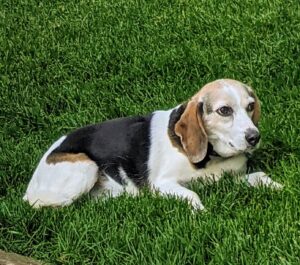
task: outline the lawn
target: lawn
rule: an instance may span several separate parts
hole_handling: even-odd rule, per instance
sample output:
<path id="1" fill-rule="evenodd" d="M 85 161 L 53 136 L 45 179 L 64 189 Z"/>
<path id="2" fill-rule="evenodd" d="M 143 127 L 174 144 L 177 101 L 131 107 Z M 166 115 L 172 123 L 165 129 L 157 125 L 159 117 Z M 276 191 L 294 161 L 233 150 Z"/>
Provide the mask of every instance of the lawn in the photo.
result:
<path id="1" fill-rule="evenodd" d="M 118 0 L 53 1 L 11 0 L 0 2 L 0 215 L 0 249 L 17 253 L 55 264 L 300 264 L 300 123 L 300 6 L 298 1 L 277 0 L 237 1 L 223 0 L 158 1 Z M 207 82 L 223 77 L 234 78 L 247 83 L 255 89 L 262 103 L 262 117 L 259 127 L 264 141 L 249 163 L 252 170 L 261 169 L 286 187 L 279 193 L 268 189 L 255 189 L 234 182 L 230 175 L 214 185 L 191 184 L 191 188 L 199 194 L 208 211 L 192 214 L 186 203 L 172 198 L 163 199 L 145 190 L 142 196 L 134 198 L 125 195 L 120 198 L 97 202 L 85 197 L 67 208 L 33 210 L 21 199 L 40 157 L 54 140 L 78 127 L 112 118 L 148 113 L 158 109 L 168 109 L 186 100 Z"/>

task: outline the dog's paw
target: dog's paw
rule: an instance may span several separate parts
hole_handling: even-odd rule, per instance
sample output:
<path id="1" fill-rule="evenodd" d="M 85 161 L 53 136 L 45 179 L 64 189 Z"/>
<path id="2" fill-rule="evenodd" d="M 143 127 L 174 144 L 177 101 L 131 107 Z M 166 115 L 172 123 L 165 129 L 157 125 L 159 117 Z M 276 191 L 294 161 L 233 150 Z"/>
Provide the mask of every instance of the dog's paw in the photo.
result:
<path id="1" fill-rule="evenodd" d="M 271 182 L 273 183 L 269 186 L 273 189 L 278 190 L 282 190 L 283 188 L 285 186 L 277 182 L 273 181 Z"/>
<path id="2" fill-rule="evenodd" d="M 203 211 L 205 212 L 206 210 L 203 204 L 199 201 L 190 201 L 190 204 L 192 208 L 192 211 L 195 212 Z"/>
<path id="3" fill-rule="evenodd" d="M 280 190 L 283 189 L 283 185 L 279 183 L 274 181 L 263 172 L 255 172 L 257 173 L 253 173 L 246 175 L 246 180 L 249 185 L 253 187 L 259 187 L 263 186 L 271 188 L 276 190 Z"/>

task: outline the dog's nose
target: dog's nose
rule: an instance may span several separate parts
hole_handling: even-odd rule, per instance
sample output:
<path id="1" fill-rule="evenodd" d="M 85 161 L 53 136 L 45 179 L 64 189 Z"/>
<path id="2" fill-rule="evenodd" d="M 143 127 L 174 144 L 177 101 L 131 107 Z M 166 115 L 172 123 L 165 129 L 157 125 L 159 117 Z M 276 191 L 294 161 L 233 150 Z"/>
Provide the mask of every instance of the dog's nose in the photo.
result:
<path id="1" fill-rule="evenodd" d="M 260 139 L 260 135 L 258 131 L 254 129 L 248 129 L 246 132 L 245 137 L 247 141 L 251 146 L 255 146 L 259 141 Z"/>

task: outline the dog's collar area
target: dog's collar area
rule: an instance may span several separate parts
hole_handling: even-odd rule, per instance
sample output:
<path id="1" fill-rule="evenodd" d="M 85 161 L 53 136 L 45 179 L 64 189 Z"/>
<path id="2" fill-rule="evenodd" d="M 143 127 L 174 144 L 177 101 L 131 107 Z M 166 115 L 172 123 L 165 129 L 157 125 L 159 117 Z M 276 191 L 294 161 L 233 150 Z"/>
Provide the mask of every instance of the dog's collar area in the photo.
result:
<path id="1" fill-rule="evenodd" d="M 213 150 L 210 155 L 216 157 L 221 157 L 217 152 Z"/>
<path id="2" fill-rule="evenodd" d="M 206 164 L 211 160 L 210 156 L 220 156 L 213 150 L 213 146 L 209 141 L 208 144 L 207 151 L 206 155 L 203 160 L 196 163 L 193 163 L 194 166 L 199 169 L 204 168 L 205 168 Z"/>
<path id="3" fill-rule="evenodd" d="M 207 163 L 211 160 L 215 158 L 224 159 L 224 160 L 232 158 L 232 156 L 228 157 L 224 157 L 220 155 L 213 149 L 213 145 L 209 142 L 208 144 L 207 153 L 204 159 L 203 160 L 196 163 L 193 163 L 194 166 L 199 169 L 204 168 L 205 168 Z"/>
<path id="4" fill-rule="evenodd" d="M 223 157 L 217 153 L 213 148 L 213 145 L 210 143 L 208 143 L 208 146 L 207 153 L 209 156 L 218 157 Z"/>

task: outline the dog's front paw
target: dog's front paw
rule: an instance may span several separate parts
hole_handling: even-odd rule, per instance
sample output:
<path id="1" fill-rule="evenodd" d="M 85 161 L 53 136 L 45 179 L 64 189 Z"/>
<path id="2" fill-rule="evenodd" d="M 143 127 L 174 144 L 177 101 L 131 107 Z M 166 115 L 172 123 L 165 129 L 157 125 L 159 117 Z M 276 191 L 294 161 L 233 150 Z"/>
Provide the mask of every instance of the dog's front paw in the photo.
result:
<path id="1" fill-rule="evenodd" d="M 270 187 L 273 189 L 280 190 L 282 190 L 284 186 L 284 185 L 281 184 L 277 182 L 273 181 L 272 182 L 272 183 Z"/>
<path id="2" fill-rule="evenodd" d="M 274 181 L 263 172 L 255 172 L 257 173 L 253 173 L 246 175 L 246 180 L 249 185 L 253 187 L 258 187 L 262 186 L 269 187 L 273 189 L 280 190 L 283 188 L 283 185 L 279 183 Z"/>
<path id="3" fill-rule="evenodd" d="M 200 211 L 206 211 L 206 210 L 204 206 L 201 202 L 202 201 L 193 200 L 188 202 L 190 203 L 190 204 L 192 208 L 193 212 Z"/>

